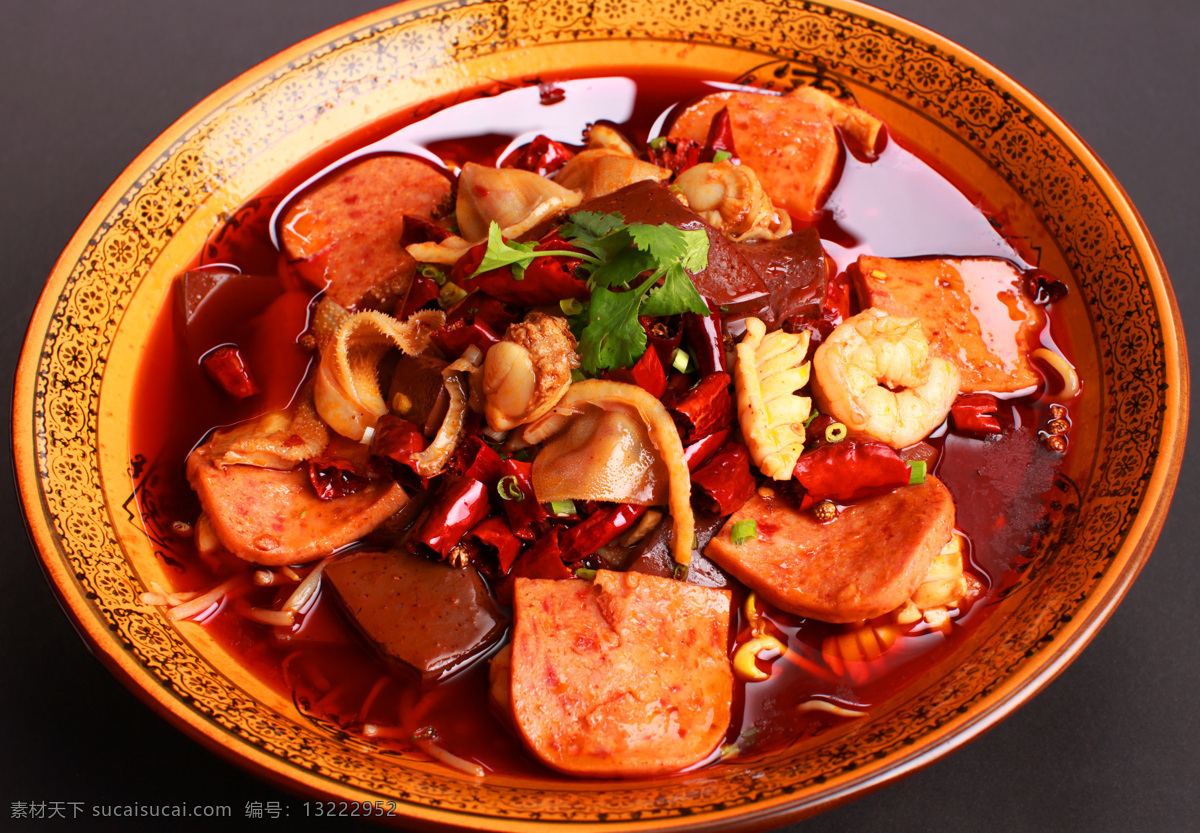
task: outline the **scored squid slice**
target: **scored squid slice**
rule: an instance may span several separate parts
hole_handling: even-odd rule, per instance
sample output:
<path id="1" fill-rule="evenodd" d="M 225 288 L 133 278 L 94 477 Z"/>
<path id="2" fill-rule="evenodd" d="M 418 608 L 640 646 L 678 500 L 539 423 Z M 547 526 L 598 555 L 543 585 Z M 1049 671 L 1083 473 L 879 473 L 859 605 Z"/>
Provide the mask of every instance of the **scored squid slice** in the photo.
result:
<path id="1" fill-rule="evenodd" d="M 806 422 L 811 414 L 811 398 L 796 394 L 809 383 L 809 364 L 806 360 L 810 336 L 807 331 L 793 334 L 778 330 L 767 334 L 765 326 L 758 318 L 748 318 L 746 335 L 737 347 L 734 377 L 739 421 L 746 444 L 753 461 L 765 475 L 776 480 L 789 480 L 804 447 Z"/>

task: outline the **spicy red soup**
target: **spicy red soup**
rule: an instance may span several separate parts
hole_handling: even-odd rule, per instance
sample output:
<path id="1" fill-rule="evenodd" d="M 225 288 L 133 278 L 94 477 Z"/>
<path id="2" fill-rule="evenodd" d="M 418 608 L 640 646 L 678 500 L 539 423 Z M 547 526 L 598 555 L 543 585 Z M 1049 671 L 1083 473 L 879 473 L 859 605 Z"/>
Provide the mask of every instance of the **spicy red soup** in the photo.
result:
<path id="1" fill-rule="evenodd" d="M 958 647 L 1031 557 L 1051 483 L 1068 447 L 1072 370 L 1052 336 L 1062 284 L 1033 269 L 970 199 L 852 103 L 816 90 L 779 98 L 687 78 L 609 77 L 485 91 L 484 96 L 377 126 L 281 178 L 218 229 L 161 314 L 146 352 L 131 431 L 140 510 L 175 585 L 150 595 L 204 625 L 315 722 L 386 749 L 436 757 L 460 769 L 611 777 L 654 774 L 772 748 L 866 714 Z M 608 744 L 589 685 L 611 699 L 647 697 L 674 715 L 716 709 L 702 728 L 620 724 L 641 740 Z M 656 691 L 606 670 L 657 654 L 701 669 Z M 365 146 L 411 121 L 398 139 L 322 177 L 281 208 L 284 197 L 356 145 Z M 567 752 L 541 738 L 540 712 L 575 744 Z M 592 611 L 542 622 L 543 612 L 560 603 Z M 610 611 L 640 608 L 631 625 Z"/>

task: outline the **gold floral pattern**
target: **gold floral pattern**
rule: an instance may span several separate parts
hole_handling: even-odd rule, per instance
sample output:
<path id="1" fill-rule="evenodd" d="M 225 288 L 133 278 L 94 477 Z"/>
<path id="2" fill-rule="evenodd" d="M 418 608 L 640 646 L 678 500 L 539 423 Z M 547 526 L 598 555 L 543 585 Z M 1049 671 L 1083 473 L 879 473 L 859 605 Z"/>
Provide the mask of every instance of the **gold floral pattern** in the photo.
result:
<path id="1" fill-rule="evenodd" d="M 1140 564 L 1148 547 L 1131 538 L 1139 517 L 1162 492 L 1150 487 L 1165 437 L 1180 429 L 1181 415 L 1168 407 L 1168 392 L 1182 384 L 1171 369 L 1163 333 L 1170 312 L 1152 289 L 1165 284 L 1149 247 L 1138 240 L 1120 195 L 1096 165 L 979 63 L 873 18 L 863 6 L 785 0 L 663 0 L 652 15 L 631 0 L 454 0 L 391 8 L 360 28 L 335 30 L 306 54 L 250 74 L 249 83 L 177 128 L 175 141 L 137 173 L 135 185 L 111 202 L 74 263 L 64 264 L 45 329 L 31 338 L 22 361 L 31 406 L 16 427 L 17 442 L 30 444 L 34 470 L 21 473 L 28 513 L 45 516 L 55 545 L 41 550 L 78 584 L 61 592 L 80 595 L 106 626 L 106 649 L 135 657 L 141 678 L 173 693 L 176 719 L 226 733 L 225 744 L 271 755 L 277 776 L 321 784 L 324 791 L 395 799 L 410 816 L 483 828 L 517 820 L 624 823 L 631 828 L 671 819 L 683 827 L 753 811 L 779 822 L 814 810 L 901 760 L 913 760 L 967 725 L 965 715 L 1001 713 L 1010 691 L 1040 678 L 1037 658 L 1057 639 L 1074 639 L 1095 589 Z M 103 376 L 112 360 L 114 339 L 141 280 L 176 233 L 224 186 L 298 130 L 363 96 L 398 92 L 415 79 L 434 79 L 454 62 L 511 54 L 519 74 L 549 73 L 577 42 L 609 43 L 626 39 L 722 48 L 741 80 L 780 90 L 813 81 L 838 92 L 866 87 L 934 120 L 978 151 L 1028 206 L 1062 253 L 1092 321 L 1101 378 L 1084 380 L 1104 397 L 1079 490 L 1060 482 L 1048 528 L 1005 599 L 1007 622 L 942 668 L 926 696 L 895 704 L 889 712 L 761 756 L 736 759 L 684 776 L 583 793 L 570 782 L 476 784 L 436 765 L 384 753 L 296 712 L 280 714 L 251 698 L 194 648 L 162 614 L 136 604 L 142 583 L 116 529 L 135 483 L 101 475 L 99 439 Z"/>

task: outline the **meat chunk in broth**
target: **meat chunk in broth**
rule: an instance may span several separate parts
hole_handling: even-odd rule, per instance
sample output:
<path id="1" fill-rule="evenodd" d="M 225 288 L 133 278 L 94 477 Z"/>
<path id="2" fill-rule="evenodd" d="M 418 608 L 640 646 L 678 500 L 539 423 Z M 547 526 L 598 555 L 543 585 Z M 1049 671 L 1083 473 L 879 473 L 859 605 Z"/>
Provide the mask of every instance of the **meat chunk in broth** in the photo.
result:
<path id="1" fill-rule="evenodd" d="M 856 621 L 882 615 L 904 604 L 927 575 L 932 561 L 951 537 L 955 516 L 954 504 L 948 490 L 936 478 L 928 477 L 923 484 L 907 486 L 846 506 L 833 521 L 823 523 L 781 498 L 756 493 L 727 523 L 704 553 L 774 606 L 796 614 L 835 623 Z M 732 541 L 732 526 L 743 519 L 755 521 L 757 538 L 737 544 Z"/>
<path id="2" fill-rule="evenodd" d="M 545 764 L 564 773 L 592 777 L 635 777 L 675 771 L 705 759 L 723 738 L 730 720 L 733 677 L 727 650 L 731 597 L 729 591 L 700 587 L 650 575 L 599 571 L 594 582 L 518 579 L 515 588 L 510 690 L 514 721 L 527 746 Z"/>

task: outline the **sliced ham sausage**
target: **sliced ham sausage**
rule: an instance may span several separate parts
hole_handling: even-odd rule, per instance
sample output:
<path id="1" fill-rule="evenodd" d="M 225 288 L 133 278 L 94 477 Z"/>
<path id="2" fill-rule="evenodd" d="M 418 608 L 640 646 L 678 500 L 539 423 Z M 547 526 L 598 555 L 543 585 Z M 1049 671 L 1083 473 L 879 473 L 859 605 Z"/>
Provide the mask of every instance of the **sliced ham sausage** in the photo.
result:
<path id="1" fill-rule="evenodd" d="M 700 587 L 650 575 L 599 571 L 594 581 L 517 579 L 515 583 L 510 692 L 515 723 L 531 751 L 548 766 L 568 774 L 589 777 L 636 777 L 676 771 L 705 759 L 723 739 L 730 720 L 733 677 L 727 649 L 731 599 L 729 591 Z"/>
<path id="2" fill-rule="evenodd" d="M 798 510 L 789 499 L 756 494 L 732 516 L 704 553 L 773 605 L 782 610 L 828 622 L 840 623 L 869 619 L 900 607 L 926 576 L 931 561 L 951 537 L 955 519 L 954 503 L 949 492 L 937 478 L 929 477 L 922 484 L 902 487 L 845 507 L 833 521 L 821 524 L 811 512 Z M 757 538 L 735 545 L 730 535 L 734 524 L 742 520 L 755 520 Z"/>

